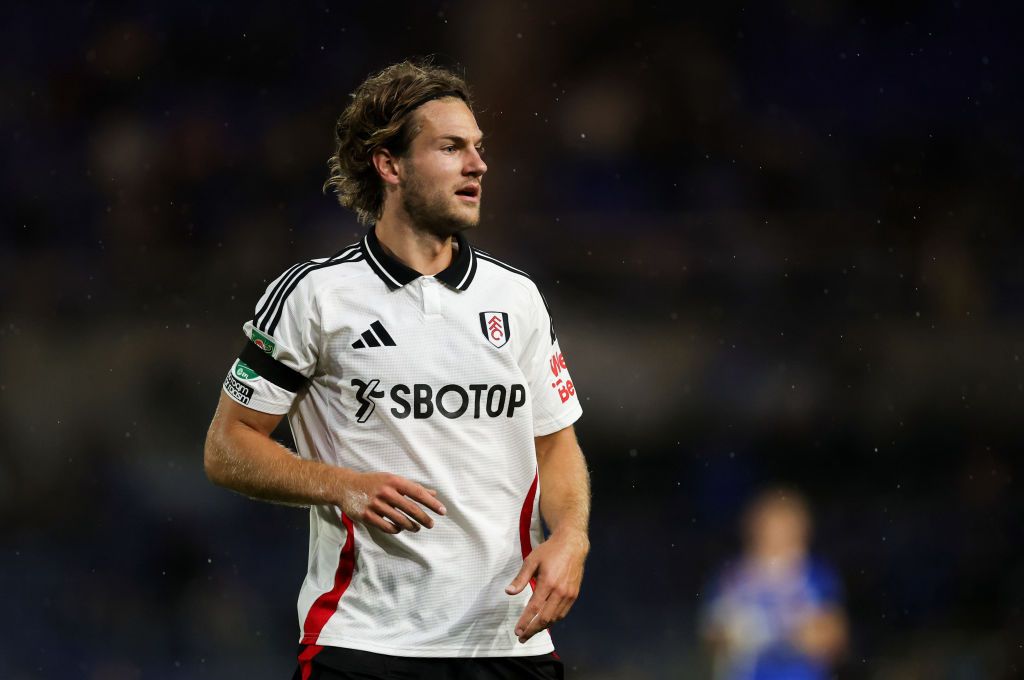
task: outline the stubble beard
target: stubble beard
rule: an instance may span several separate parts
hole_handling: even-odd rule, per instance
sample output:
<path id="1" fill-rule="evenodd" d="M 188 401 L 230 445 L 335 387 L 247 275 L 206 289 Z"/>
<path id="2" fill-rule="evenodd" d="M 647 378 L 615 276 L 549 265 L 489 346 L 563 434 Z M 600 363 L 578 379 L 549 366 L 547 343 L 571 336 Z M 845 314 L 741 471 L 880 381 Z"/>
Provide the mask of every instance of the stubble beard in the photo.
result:
<path id="1" fill-rule="evenodd" d="M 402 192 L 402 206 L 411 219 L 414 228 L 442 239 L 445 239 L 457 233 L 476 227 L 479 221 L 479 210 L 472 214 L 461 214 L 451 203 L 452 199 L 441 190 L 429 187 L 413 173 L 407 180 Z"/>

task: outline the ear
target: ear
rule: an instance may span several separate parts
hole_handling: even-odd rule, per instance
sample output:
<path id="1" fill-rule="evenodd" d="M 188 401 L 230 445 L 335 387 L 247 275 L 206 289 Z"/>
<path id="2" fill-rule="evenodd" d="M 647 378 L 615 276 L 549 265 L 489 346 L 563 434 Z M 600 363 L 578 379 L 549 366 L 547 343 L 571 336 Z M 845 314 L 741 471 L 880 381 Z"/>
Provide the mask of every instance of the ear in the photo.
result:
<path id="1" fill-rule="evenodd" d="M 373 151 L 371 161 L 378 174 L 386 184 L 395 185 L 399 184 L 399 159 L 387 149 L 383 147 L 379 147 Z"/>

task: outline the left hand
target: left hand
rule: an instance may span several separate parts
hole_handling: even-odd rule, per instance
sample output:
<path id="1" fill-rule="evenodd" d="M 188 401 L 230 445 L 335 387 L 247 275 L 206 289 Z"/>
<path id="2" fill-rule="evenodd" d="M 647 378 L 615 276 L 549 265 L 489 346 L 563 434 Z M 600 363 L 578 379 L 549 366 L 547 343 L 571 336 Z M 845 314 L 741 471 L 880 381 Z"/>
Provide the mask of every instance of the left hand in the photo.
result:
<path id="1" fill-rule="evenodd" d="M 506 590 L 508 595 L 515 595 L 521 592 L 533 577 L 537 579 L 534 592 L 516 625 L 515 631 L 520 643 L 524 643 L 537 633 L 555 622 L 565 618 L 578 596 L 583 574 L 584 561 L 589 550 L 589 541 L 584 533 L 554 533 L 526 557 L 520 570 Z"/>

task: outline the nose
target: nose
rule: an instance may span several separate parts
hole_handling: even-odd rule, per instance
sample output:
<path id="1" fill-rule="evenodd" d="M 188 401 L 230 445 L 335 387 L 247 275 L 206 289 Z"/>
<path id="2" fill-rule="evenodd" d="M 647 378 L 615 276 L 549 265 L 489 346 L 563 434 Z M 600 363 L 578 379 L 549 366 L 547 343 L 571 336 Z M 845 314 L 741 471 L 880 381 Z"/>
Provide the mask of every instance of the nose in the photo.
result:
<path id="1" fill-rule="evenodd" d="M 485 174 L 488 168 L 478 150 L 474 147 L 470 146 L 470 151 L 467 160 L 466 166 L 464 170 L 465 174 L 479 179 Z"/>

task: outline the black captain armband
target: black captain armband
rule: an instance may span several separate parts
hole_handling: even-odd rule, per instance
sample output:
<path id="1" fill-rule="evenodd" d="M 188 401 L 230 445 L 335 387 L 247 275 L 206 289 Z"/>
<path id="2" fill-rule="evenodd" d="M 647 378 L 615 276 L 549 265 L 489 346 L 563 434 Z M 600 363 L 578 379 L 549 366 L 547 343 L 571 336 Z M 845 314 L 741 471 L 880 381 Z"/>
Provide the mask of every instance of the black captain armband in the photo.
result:
<path id="1" fill-rule="evenodd" d="M 299 391 L 308 381 L 305 376 L 276 360 L 256 345 L 250 341 L 246 343 L 238 358 L 256 372 L 259 376 L 284 389 L 294 393 Z"/>

